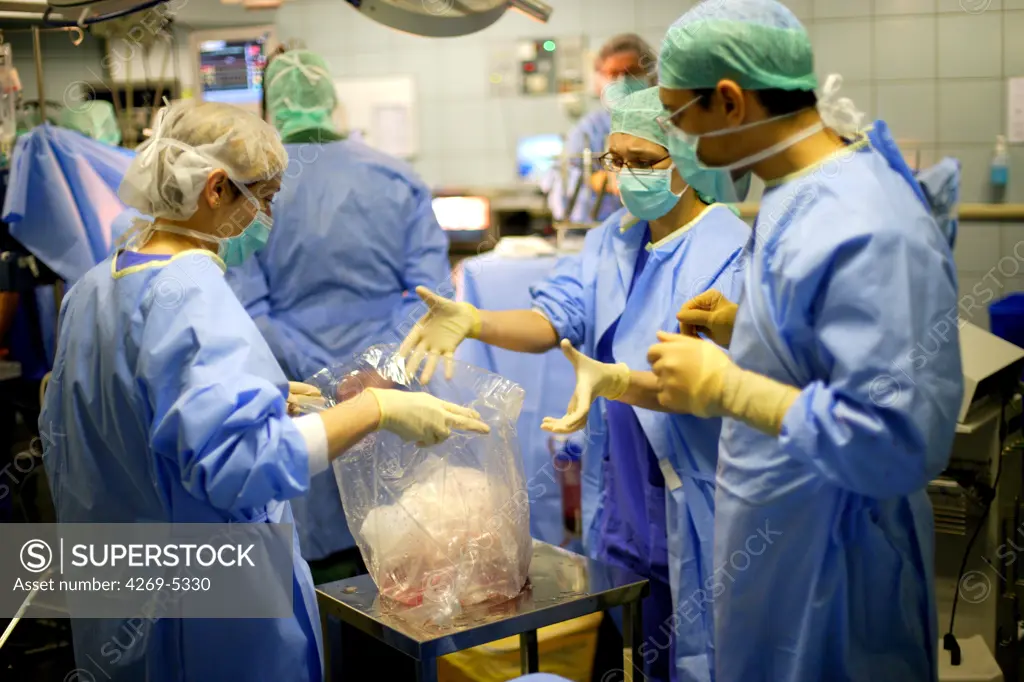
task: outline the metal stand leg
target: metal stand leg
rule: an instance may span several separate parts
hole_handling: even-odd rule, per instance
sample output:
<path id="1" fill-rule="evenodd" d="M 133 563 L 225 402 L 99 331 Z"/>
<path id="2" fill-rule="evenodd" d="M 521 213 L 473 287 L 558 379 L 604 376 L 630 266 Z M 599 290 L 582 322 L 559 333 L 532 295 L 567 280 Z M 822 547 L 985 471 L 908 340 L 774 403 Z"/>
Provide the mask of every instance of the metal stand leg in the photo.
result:
<path id="1" fill-rule="evenodd" d="M 437 661 L 433 658 L 416 661 L 416 682 L 437 682 Z"/>
<path id="2" fill-rule="evenodd" d="M 531 630 L 520 634 L 521 673 L 525 675 L 539 672 L 539 661 L 538 636 L 536 630 Z"/>
<path id="3" fill-rule="evenodd" d="M 321 627 L 323 647 L 324 680 L 330 682 L 331 680 L 331 670 L 330 655 L 331 641 L 329 629 L 329 617 L 324 610 L 320 610 Z"/>
<path id="4" fill-rule="evenodd" d="M 638 650 L 643 637 L 642 620 L 642 602 L 638 600 L 623 605 L 623 658 L 624 682 L 642 682 L 645 678 L 643 671 L 643 662 Z"/>
<path id="5" fill-rule="evenodd" d="M 324 638 L 325 674 L 324 679 L 329 682 L 342 682 L 345 658 L 343 648 L 345 644 L 343 640 L 345 628 L 343 623 L 338 619 L 321 612 Z"/>

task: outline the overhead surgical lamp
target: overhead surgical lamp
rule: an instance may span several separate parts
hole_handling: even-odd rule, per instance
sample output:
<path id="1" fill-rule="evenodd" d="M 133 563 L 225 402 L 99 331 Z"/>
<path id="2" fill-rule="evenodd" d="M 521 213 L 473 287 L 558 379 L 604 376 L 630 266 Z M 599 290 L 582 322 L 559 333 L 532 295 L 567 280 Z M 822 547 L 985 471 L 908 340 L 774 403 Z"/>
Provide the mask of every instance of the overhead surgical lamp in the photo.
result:
<path id="1" fill-rule="evenodd" d="M 345 0 L 366 17 L 391 28 L 418 35 L 433 37 L 452 37 L 470 34 L 484 29 L 496 22 L 507 10 L 514 9 L 537 21 L 546 22 L 552 13 L 551 6 L 540 0 Z"/>
<path id="2" fill-rule="evenodd" d="M 45 24 L 60 26 L 85 26 L 106 21 L 151 8 L 166 2 L 166 0 L 45 0 L 43 20 Z"/>

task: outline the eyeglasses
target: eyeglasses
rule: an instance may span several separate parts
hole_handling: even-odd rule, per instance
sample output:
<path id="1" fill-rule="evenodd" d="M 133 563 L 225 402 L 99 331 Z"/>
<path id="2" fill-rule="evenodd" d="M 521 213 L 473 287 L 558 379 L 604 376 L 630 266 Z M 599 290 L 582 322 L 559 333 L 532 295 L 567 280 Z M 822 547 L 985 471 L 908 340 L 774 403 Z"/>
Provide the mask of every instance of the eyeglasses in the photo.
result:
<path id="1" fill-rule="evenodd" d="M 674 119 L 699 100 L 701 96 L 697 96 L 689 102 L 673 112 L 664 114 L 657 116 L 655 120 L 665 134 L 685 139 L 693 137 L 685 133 L 674 124 Z"/>
<path id="2" fill-rule="evenodd" d="M 278 193 L 277 191 L 273 192 L 270 196 L 266 196 L 268 193 L 265 188 L 258 195 L 249 187 L 239 182 L 235 183 L 240 191 L 248 200 L 256 205 L 258 209 L 262 210 L 269 215 L 273 215 L 273 210 Z"/>
<path id="3" fill-rule="evenodd" d="M 671 155 L 667 155 L 654 161 L 642 161 L 628 162 L 617 155 L 608 152 L 598 159 L 605 170 L 617 173 L 621 172 L 624 168 L 636 174 L 649 174 L 655 170 L 655 166 L 669 159 Z"/>

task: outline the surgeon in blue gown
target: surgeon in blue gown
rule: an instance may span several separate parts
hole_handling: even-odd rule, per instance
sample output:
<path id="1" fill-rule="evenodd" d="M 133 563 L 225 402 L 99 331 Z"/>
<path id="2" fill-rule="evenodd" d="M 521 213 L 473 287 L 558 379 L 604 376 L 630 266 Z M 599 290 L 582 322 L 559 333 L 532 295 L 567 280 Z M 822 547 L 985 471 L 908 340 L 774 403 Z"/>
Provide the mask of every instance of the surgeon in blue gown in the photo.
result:
<path id="1" fill-rule="evenodd" d="M 729 346 L 729 357 L 715 344 L 690 336 L 666 336 L 650 353 L 665 407 L 690 414 L 725 415 L 717 480 L 715 536 L 715 624 L 716 670 L 718 682 L 889 682 L 937 680 L 937 629 L 933 570 L 933 516 L 925 487 L 947 464 L 962 394 L 956 271 L 947 238 L 930 215 L 928 203 L 883 122 L 858 132 L 859 115 L 850 101 L 836 96 L 837 79 L 829 78 L 818 101 L 809 36 L 793 15 L 775 0 L 726 0 L 699 5 L 671 27 L 662 49 L 660 78 L 672 153 L 695 153 L 704 167 L 757 174 L 767 185 L 752 236 L 743 253 L 748 272 L 742 298 L 709 291 L 689 302 L 679 316 L 686 332 L 701 332 Z"/>
<path id="2" fill-rule="evenodd" d="M 437 287 L 449 281 L 448 240 L 433 214 L 430 190 L 405 163 L 338 134 L 331 118 L 337 103 L 333 81 L 322 57 L 306 50 L 294 50 L 275 57 L 266 68 L 265 81 L 268 116 L 281 135 L 290 159 L 275 206 L 275 218 L 281 229 L 272 235 L 265 249 L 238 268 L 229 269 L 227 280 L 254 320 L 289 379 L 302 381 L 323 367 L 344 361 L 373 344 L 399 342 L 398 328 L 408 329 L 424 310 L 413 290 L 418 286 Z M 292 501 L 304 557 L 310 561 L 317 582 L 346 578 L 361 569 L 361 560 L 345 519 L 333 471 L 314 478 L 309 495 Z"/>
<path id="3" fill-rule="evenodd" d="M 306 493 L 311 476 L 371 431 L 386 428 L 406 440 L 434 444 L 447 438 L 453 430 L 487 431 L 475 412 L 420 393 L 372 389 L 322 412 L 292 419 L 286 412 L 291 387 L 264 340 L 223 279 L 226 265 L 239 265 L 264 244 L 273 224 L 271 202 L 288 159 L 275 131 L 256 116 L 225 104 L 182 102 L 161 113 L 154 136 L 140 148 L 119 190 L 122 200 L 156 222 L 137 222 L 129 245 L 87 272 L 66 295 L 61 310 L 59 345 L 40 420 L 46 470 L 59 523 L 291 523 L 289 499 Z M 295 548 L 293 566 L 294 617 L 256 620 L 197 620 L 161 618 L 144 627 L 142 646 L 131 647 L 114 662 L 102 649 L 132 626 L 123 620 L 71 621 L 79 676 L 118 682 L 206 680 L 288 680 L 318 682 L 323 679 L 321 628 L 310 572 Z"/>
<path id="4" fill-rule="evenodd" d="M 646 368 L 646 351 L 658 330 L 678 330 L 677 313 L 683 302 L 708 289 L 728 290 L 737 297 L 742 279 L 738 256 L 751 231 L 727 206 L 709 202 L 728 175 L 694 172 L 694 160 L 673 164 L 664 133 L 655 120 L 662 110 L 656 87 L 616 99 L 606 168 L 616 173 L 626 207 L 588 234 L 582 254 L 564 259 L 550 278 L 533 289 L 533 310 L 485 311 L 423 292 L 430 309 L 403 344 L 413 368 L 425 360 L 424 372 L 429 377 L 461 341 L 470 336 L 492 345 L 523 352 L 543 352 L 560 343 L 577 372 L 577 385 L 566 416 L 544 421 L 546 429 L 561 433 L 589 429 L 583 461 L 583 522 L 585 547 L 590 556 L 649 578 L 652 592 L 644 604 L 643 664 L 651 680 L 711 681 L 710 651 L 711 611 L 697 592 L 711 575 L 714 480 L 721 420 L 658 413 L 656 378 Z"/>

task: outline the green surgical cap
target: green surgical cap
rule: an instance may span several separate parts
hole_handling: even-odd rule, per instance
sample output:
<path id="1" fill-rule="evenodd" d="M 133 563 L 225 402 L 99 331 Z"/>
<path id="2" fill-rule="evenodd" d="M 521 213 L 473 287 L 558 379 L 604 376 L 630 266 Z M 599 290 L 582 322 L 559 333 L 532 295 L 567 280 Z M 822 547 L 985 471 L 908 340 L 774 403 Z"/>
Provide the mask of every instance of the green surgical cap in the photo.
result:
<path id="1" fill-rule="evenodd" d="M 119 145 L 122 139 L 121 133 L 112 103 L 100 100 L 93 100 L 72 105 L 60 111 L 59 124 L 63 127 L 75 130 L 97 140 L 113 146 Z"/>
<path id="2" fill-rule="evenodd" d="M 612 102 L 611 133 L 624 133 L 644 139 L 667 148 L 668 144 L 667 136 L 657 122 L 657 117 L 665 112 L 659 96 L 659 88 L 653 87 L 624 96 Z"/>
<path id="3" fill-rule="evenodd" d="M 335 90 L 326 61 L 318 55 L 308 50 L 295 50 L 286 52 L 271 60 L 264 77 L 267 107 L 274 125 L 285 139 L 298 132 L 313 129 L 320 129 L 335 132 L 332 115 L 337 103 Z"/>
<path id="4" fill-rule="evenodd" d="M 714 88 L 721 79 L 731 79 L 746 89 L 814 90 L 817 86 L 810 40 L 805 28 L 789 9 L 774 0 L 708 0 L 699 4 L 679 18 L 668 31 L 663 41 L 659 61 L 659 85 L 669 89 L 695 89 Z"/>

